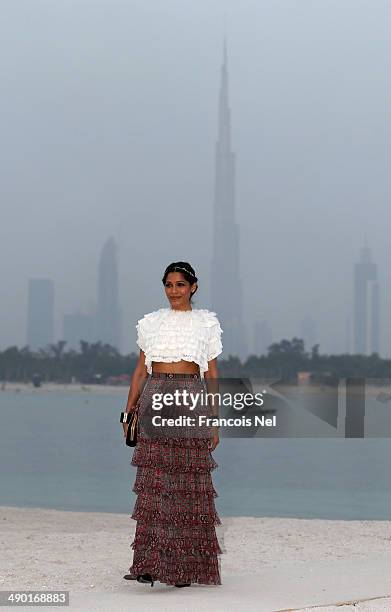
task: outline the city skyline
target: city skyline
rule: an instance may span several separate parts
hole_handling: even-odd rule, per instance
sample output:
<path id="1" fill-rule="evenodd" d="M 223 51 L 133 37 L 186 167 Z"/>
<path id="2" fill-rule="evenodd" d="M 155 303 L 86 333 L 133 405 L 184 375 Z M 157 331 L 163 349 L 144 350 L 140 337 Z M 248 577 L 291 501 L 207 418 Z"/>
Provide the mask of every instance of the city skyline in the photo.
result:
<path id="1" fill-rule="evenodd" d="M 73 313 L 63 314 L 63 334 L 55 339 L 53 322 L 54 318 L 55 286 L 52 279 L 29 279 L 28 286 L 26 344 L 33 350 L 43 349 L 61 339 L 67 342 L 66 349 L 80 350 L 80 341 L 108 343 L 117 348 L 114 337 L 120 338 L 119 330 L 121 324 L 120 315 L 116 320 L 112 313 L 122 311 L 118 302 L 119 287 L 118 282 L 118 263 L 116 253 L 117 248 L 114 238 L 110 236 L 102 247 L 98 261 L 99 281 L 97 288 L 97 309 L 92 313 L 84 313 L 79 309 Z M 366 245 L 360 249 L 360 260 L 353 265 L 353 316 L 347 314 L 345 320 L 345 344 L 344 353 L 351 354 L 351 322 L 353 319 L 353 354 L 369 355 L 373 352 L 380 354 L 380 291 L 378 279 L 377 266 L 372 260 L 370 248 Z M 258 319 L 254 323 L 253 341 L 244 360 L 251 355 L 267 354 L 267 349 L 272 343 L 281 341 L 274 338 L 271 327 L 267 321 Z M 317 341 L 317 325 L 311 314 L 306 312 L 301 320 L 299 332 L 295 335 L 303 340 L 306 351 L 310 352 Z M 106 330 L 106 337 L 99 331 L 99 324 Z M 101 314 L 97 317 L 99 310 Z"/>
<path id="2" fill-rule="evenodd" d="M 107 343 L 121 351 L 121 310 L 119 302 L 117 247 L 114 237 L 109 237 L 102 246 L 97 262 L 98 272 L 98 280 L 96 298 L 96 306 L 91 313 L 82 312 L 79 306 L 74 313 L 64 313 L 62 321 L 62 332 L 59 337 L 55 337 L 54 330 L 54 301 L 55 285 L 53 279 L 29 279 L 28 288 L 26 343 L 33 350 L 46 349 L 48 345 L 61 341 L 66 341 L 65 350 L 80 350 L 80 341 L 91 343 L 96 342 Z"/>
<path id="3" fill-rule="evenodd" d="M 4 142 L 1 245 L 0 274 L 5 287 L 0 325 L 0 346 L 23 345 L 26 337 L 26 287 L 28 278 L 52 278 L 56 285 L 55 337 L 60 339 L 64 313 L 91 312 L 90 301 L 96 301 L 98 249 L 111 234 L 122 248 L 119 281 L 123 320 L 122 336 L 124 352 L 135 346 L 135 321 L 145 313 L 167 304 L 160 278 L 168 262 L 187 259 L 200 277 L 195 307 L 210 307 L 213 216 L 214 147 L 216 140 L 216 100 L 219 96 L 222 36 L 221 15 L 214 2 L 185 9 L 177 2 L 156 17 L 155 11 L 115 4 L 117 19 L 102 25 L 97 6 L 81 7 L 78 28 L 73 31 L 70 7 L 58 4 L 49 11 L 44 5 L 31 12 L 31 28 L 25 28 L 16 5 L 7 7 L 5 17 L 9 30 L 1 62 L 8 87 L 3 99 L 2 130 Z M 309 313 L 316 322 L 321 353 L 344 353 L 346 342 L 346 315 L 352 316 L 352 266 L 366 233 L 380 271 L 381 355 L 390 355 L 391 272 L 388 268 L 391 183 L 388 171 L 389 132 L 388 107 L 391 79 L 382 67 L 389 52 L 386 12 L 379 5 L 368 23 L 368 11 L 348 0 L 337 9 L 303 5 L 300 13 L 291 5 L 254 5 L 244 10 L 232 5 L 227 23 L 232 150 L 236 155 L 236 220 L 240 234 L 240 288 L 231 283 L 229 297 L 240 291 L 250 347 L 255 320 L 268 321 L 275 341 L 299 335 L 302 317 Z M 57 49 L 49 53 L 53 22 L 56 26 Z M 201 23 L 205 35 L 201 54 L 196 34 Z M 344 27 L 354 7 L 355 19 L 348 32 Z M 152 49 L 146 42 L 152 35 L 157 42 Z M 28 90 L 32 104 L 24 104 Z M 173 28 L 179 18 L 183 27 Z"/>

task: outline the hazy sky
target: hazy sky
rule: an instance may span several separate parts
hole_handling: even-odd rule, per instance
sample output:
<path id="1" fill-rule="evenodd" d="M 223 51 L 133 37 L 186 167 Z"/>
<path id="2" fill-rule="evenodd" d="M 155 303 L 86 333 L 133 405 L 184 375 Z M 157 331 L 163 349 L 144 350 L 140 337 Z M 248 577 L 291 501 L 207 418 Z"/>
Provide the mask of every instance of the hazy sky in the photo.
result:
<path id="1" fill-rule="evenodd" d="M 275 340 L 300 334 L 300 320 L 309 312 L 318 324 L 321 353 L 345 350 L 345 320 L 352 307 L 352 267 L 366 236 L 378 268 L 381 285 L 381 355 L 391 356 L 390 224 L 391 220 L 391 3 L 386 0 L 238 0 L 232 1 L 0 0 L 0 61 L 1 195 L 0 256 L 1 298 L 0 347 L 25 344 L 28 277 L 52 277 L 56 286 L 56 339 L 61 338 L 63 313 L 89 309 L 96 296 L 98 254 L 105 240 L 113 234 L 119 242 L 123 351 L 136 350 L 134 324 L 144 313 L 167 305 L 161 278 L 166 265 L 175 260 L 191 261 L 200 279 L 195 307 L 208 307 L 217 108 L 224 26 L 226 22 L 233 149 L 237 158 L 237 213 L 241 234 L 241 265 L 246 320 L 250 334 L 255 317 L 269 321 Z"/>

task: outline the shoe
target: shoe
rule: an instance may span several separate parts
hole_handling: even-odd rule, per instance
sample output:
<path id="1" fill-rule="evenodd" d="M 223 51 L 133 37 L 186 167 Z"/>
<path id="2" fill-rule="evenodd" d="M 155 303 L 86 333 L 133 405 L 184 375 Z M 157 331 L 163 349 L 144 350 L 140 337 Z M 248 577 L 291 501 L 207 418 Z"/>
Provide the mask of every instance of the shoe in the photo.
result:
<path id="1" fill-rule="evenodd" d="M 122 577 L 126 580 L 135 580 L 137 579 L 133 576 L 129 574 L 127 574 Z"/>
<path id="2" fill-rule="evenodd" d="M 187 587 L 191 585 L 191 583 L 177 583 L 179 584 L 175 584 L 175 587 L 181 588 L 182 587 Z"/>
<path id="3" fill-rule="evenodd" d="M 137 581 L 141 583 L 150 583 L 152 588 L 153 584 L 154 586 L 154 582 L 150 574 L 144 574 L 142 575 L 138 575 L 137 577 Z"/>

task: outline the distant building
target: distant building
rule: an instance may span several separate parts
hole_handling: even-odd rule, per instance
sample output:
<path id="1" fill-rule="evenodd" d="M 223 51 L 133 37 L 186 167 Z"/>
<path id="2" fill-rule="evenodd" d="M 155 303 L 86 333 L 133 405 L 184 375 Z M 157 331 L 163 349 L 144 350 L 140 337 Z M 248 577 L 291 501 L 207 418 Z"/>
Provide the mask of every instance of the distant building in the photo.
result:
<path id="1" fill-rule="evenodd" d="M 256 321 L 254 325 L 254 332 L 253 351 L 255 355 L 267 355 L 268 351 L 268 347 L 272 344 L 272 331 L 266 320 L 261 321 Z"/>
<path id="2" fill-rule="evenodd" d="M 29 279 L 28 284 L 27 324 L 27 343 L 31 350 L 45 349 L 48 344 L 54 343 L 54 282 L 50 279 Z"/>
<path id="3" fill-rule="evenodd" d="M 119 301 L 119 281 L 117 257 L 117 248 L 115 240 L 112 236 L 111 238 L 107 240 L 102 249 L 100 257 L 98 275 L 97 300 L 96 317 L 94 334 L 95 340 L 103 343 L 107 343 L 121 351 L 121 342 L 120 333 L 121 327 Z"/>
<path id="4" fill-rule="evenodd" d="M 371 261 L 371 255 L 369 247 L 363 247 L 360 252 L 360 261 L 354 265 L 354 293 L 353 316 L 353 341 L 354 345 L 353 350 L 355 354 L 360 354 L 369 355 L 375 352 L 379 353 L 379 286 L 377 276 L 377 265 Z"/>
<path id="5" fill-rule="evenodd" d="M 243 297 L 242 282 L 240 272 L 240 252 L 239 227 L 236 219 L 235 202 L 235 155 L 231 149 L 231 138 L 230 111 L 228 99 L 228 78 L 226 46 L 224 41 L 224 50 L 219 101 L 218 120 L 218 135 L 215 151 L 215 181 L 213 235 L 213 252 L 211 270 L 211 301 L 212 309 L 217 312 L 223 331 L 223 359 L 228 358 L 230 354 L 242 360 L 246 359 L 248 355 L 245 326 L 243 319 Z"/>
<path id="6" fill-rule="evenodd" d="M 93 342 L 93 318 L 90 314 L 77 313 L 64 315 L 63 320 L 63 338 L 67 343 L 65 347 L 65 350 L 73 349 L 80 352 L 80 341 L 83 340 L 89 343 Z"/>

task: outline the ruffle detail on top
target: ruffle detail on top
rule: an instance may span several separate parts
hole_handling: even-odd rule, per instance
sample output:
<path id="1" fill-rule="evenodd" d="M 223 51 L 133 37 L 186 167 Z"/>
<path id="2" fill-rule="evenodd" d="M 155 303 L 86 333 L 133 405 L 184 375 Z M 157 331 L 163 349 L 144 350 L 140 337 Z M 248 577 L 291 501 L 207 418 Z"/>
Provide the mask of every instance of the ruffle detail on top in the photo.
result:
<path id="1" fill-rule="evenodd" d="M 208 440 L 203 438 L 160 438 L 156 441 L 139 437 L 132 456 L 131 465 L 135 466 L 159 468 L 168 472 L 194 472 L 203 473 L 211 471 L 218 467 L 218 463 L 213 459 L 208 446 Z"/>
<path id="2" fill-rule="evenodd" d="M 215 357 L 222 352 L 221 336 L 223 332 L 216 314 L 206 309 L 195 309 L 187 311 L 180 311 L 169 308 L 164 308 L 147 314 L 139 320 L 136 326 L 138 334 L 137 342 L 139 346 L 145 353 L 145 361 L 148 373 L 152 374 L 152 361 L 169 363 L 183 360 L 197 363 L 200 368 L 201 378 L 208 369 L 208 361 Z"/>

